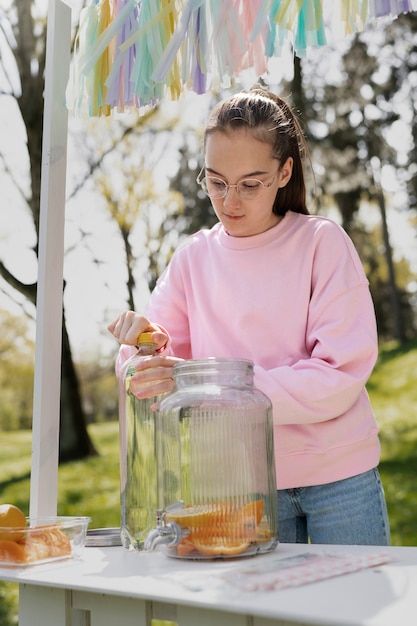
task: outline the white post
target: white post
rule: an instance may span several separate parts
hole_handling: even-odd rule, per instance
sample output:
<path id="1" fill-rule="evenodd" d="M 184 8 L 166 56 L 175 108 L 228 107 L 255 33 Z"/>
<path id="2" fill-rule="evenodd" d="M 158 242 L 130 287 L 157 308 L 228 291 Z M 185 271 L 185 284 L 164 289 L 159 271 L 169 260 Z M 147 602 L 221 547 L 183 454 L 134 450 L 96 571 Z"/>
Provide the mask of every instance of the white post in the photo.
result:
<path id="1" fill-rule="evenodd" d="M 65 105 L 65 92 L 69 74 L 71 27 L 71 9 L 61 0 L 48 0 L 45 80 L 40 216 L 36 338 L 32 443 L 32 466 L 30 492 L 30 516 L 56 515 L 57 509 L 61 357 L 64 235 L 67 140 L 68 115 Z"/>

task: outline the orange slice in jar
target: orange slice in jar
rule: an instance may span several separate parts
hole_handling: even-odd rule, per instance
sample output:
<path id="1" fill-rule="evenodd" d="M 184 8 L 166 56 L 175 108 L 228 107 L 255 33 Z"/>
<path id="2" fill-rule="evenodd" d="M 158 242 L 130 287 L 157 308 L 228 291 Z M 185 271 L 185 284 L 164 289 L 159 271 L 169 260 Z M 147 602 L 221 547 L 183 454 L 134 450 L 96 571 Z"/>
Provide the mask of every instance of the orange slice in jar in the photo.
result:
<path id="1" fill-rule="evenodd" d="M 177 511 L 169 513 L 166 517 L 167 521 L 174 521 L 182 527 L 186 527 L 192 529 L 206 529 L 221 528 L 238 524 L 255 527 L 260 524 L 263 514 L 263 501 L 261 499 L 251 502 L 239 508 L 232 509 L 229 503 L 218 503 L 206 505 L 187 506 Z"/>
<path id="2" fill-rule="evenodd" d="M 263 502 L 262 498 L 244 505 L 238 512 L 239 516 L 247 522 L 253 520 L 256 526 L 258 526 L 262 520 L 264 509 Z"/>
<path id="3" fill-rule="evenodd" d="M 168 513 L 165 520 L 175 522 L 183 528 L 193 528 L 200 529 L 214 527 L 222 518 L 222 512 L 216 507 L 214 508 L 198 505 L 196 506 L 187 506 L 173 513 Z"/>
<path id="4" fill-rule="evenodd" d="M 178 557 L 186 557 L 196 549 L 193 543 L 187 538 L 183 538 L 180 542 L 174 549 L 175 550 Z"/>
<path id="5" fill-rule="evenodd" d="M 189 506 L 167 515 L 167 521 L 174 521 L 184 528 L 189 528 L 189 535 L 181 541 L 177 548 L 177 556 L 187 556 L 194 548 L 206 556 L 234 556 L 240 554 L 246 550 L 250 543 L 257 540 L 257 530 L 263 516 L 264 508 L 262 498 L 249 503 L 237 509 L 231 509 L 230 503 L 217 503 L 210 505 Z"/>
<path id="6" fill-rule="evenodd" d="M 232 539 L 225 537 L 211 537 L 213 538 L 201 539 L 194 539 L 194 547 L 202 554 L 209 557 L 220 556 L 236 556 L 243 553 L 249 546 L 251 542 L 237 539 Z"/>

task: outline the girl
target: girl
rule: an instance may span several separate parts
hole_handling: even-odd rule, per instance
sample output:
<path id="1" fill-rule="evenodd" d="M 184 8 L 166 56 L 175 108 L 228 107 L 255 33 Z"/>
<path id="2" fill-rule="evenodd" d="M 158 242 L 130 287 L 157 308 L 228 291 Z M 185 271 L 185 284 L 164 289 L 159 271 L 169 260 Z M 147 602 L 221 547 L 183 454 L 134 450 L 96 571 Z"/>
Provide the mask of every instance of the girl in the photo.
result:
<path id="1" fill-rule="evenodd" d="M 117 366 L 132 354 L 140 332 L 150 331 L 161 352 L 143 362 L 135 377 L 139 398 L 173 390 L 172 366 L 179 359 L 230 357 L 251 359 L 255 365 L 255 385 L 272 399 L 273 409 L 280 542 L 388 545 L 389 527 L 383 491 L 377 469 L 380 453 L 378 430 L 365 387 L 377 357 L 377 337 L 374 311 L 367 280 L 357 253 L 346 233 L 334 221 L 308 214 L 302 161 L 305 149 L 299 124 L 287 104 L 274 94 L 258 87 L 220 102 L 211 113 L 205 132 L 204 165 L 197 180 L 210 199 L 219 221 L 212 229 L 196 233 L 176 252 L 152 294 L 145 317 L 131 311 L 125 312 L 108 327 L 121 344 Z"/>

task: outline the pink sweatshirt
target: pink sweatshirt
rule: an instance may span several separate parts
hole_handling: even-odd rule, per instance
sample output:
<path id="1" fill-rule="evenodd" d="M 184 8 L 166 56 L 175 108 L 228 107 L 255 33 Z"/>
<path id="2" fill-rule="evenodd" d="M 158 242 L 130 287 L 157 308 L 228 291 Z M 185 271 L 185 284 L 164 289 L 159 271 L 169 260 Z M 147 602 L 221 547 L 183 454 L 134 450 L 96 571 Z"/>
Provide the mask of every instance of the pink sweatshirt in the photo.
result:
<path id="1" fill-rule="evenodd" d="M 241 238 L 229 236 L 221 224 L 195 234 L 177 251 L 155 287 L 145 316 L 167 329 L 170 337 L 166 353 L 185 358 L 236 357 L 251 359 L 255 365 L 254 385 L 270 397 L 273 407 L 277 488 L 291 488 L 328 483 L 355 475 L 377 466 L 380 453 L 378 430 L 365 387 L 377 357 L 377 338 L 375 316 L 366 276 L 355 248 L 343 229 L 329 219 L 289 212 L 277 226 L 259 235 Z M 132 354 L 132 349 L 124 345 L 119 356 L 123 359 Z"/>

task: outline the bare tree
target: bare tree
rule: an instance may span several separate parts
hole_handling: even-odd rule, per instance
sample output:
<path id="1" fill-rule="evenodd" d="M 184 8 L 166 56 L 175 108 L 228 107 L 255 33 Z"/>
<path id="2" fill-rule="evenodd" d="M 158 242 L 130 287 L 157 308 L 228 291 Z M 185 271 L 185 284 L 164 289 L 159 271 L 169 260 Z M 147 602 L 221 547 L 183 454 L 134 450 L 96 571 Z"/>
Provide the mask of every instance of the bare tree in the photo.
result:
<path id="1" fill-rule="evenodd" d="M 29 191 L 25 192 L 14 177 L 11 169 L 7 167 L 7 160 L 3 157 L 6 172 L 13 183 L 19 190 L 20 196 L 32 218 L 36 234 L 39 234 L 41 164 L 44 100 L 43 99 L 46 44 L 46 17 L 34 16 L 35 3 L 30 0 L 14 0 L 7 9 L 0 9 L 0 31 L 3 54 L 0 59 L 0 66 L 3 79 L 0 93 L 0 97 L 15 98 L 26 132 L 29 163 Z M 60 428 L 60 461 L 84 457 L 96 452 L 89 437 L 80 394 L 80 387 L 72 356 L 70 344 L 63 312 L 63 319 Z M 10 271 L 4 259 L 0 259 L 0 276 L 10 286 L 36 306 L 37 283 L 26 284 Z M 15 65 L 10 70 L 4 55 L 6 48 Z M 14 86 L 16 81 L 12 79 L 12 74 L 18 76 L 19 87 Z M 34 247 L 37 254 L 38 243 Z"/>

